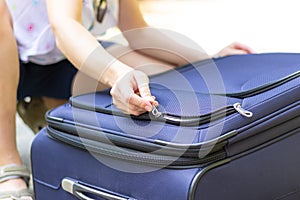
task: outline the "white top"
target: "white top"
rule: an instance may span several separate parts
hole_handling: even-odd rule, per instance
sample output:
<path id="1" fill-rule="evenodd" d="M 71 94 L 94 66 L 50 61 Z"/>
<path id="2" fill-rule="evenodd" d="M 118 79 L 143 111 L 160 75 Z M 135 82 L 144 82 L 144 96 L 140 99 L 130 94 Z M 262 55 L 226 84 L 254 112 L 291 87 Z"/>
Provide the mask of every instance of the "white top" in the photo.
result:
<path id="1" fill-rule="evenodd" d="M 60 61 L 65 58 L 60 51 L 56 47 L 54 35 L 51 29 L 47 14 L 46 0 L 6 0 L 6 2 L 11 14 L 13 22 L 14 34 L 17 41 L 20 59 L 24 62 L 32 62 L 43 65 L 52 64 Z M 104 34 L 107 29 L 116 26 L 118 21 L 118 0 L 107 0 L 108 9 L 101 24 L 95 19 L 93 4 L 93 0 L 83 0 L 83 12 L 82 19 L 84 27 L 91 29 L 90 32 L 95 36 Z"/>

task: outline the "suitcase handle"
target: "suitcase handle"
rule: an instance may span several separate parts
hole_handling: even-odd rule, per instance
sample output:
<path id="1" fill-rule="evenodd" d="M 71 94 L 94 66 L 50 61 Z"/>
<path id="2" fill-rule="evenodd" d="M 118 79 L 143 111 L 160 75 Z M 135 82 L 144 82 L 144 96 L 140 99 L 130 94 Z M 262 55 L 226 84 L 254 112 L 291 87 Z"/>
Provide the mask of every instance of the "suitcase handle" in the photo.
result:
<path id="1" fill-rule="evenodd" d="M 70 193 L 76 197 L 81 200 L 94 200 L 94 199 L 87 196 L 84 194 L 90 194 L 95 195 L 102 198 L 102 199 L 109 200 L 136 200 L 136 199 L 119 195 L 114 194 L 103 190 L 97 190 L 84 185 L 73 179 L 69 178 L 64 178 L 62 181 L 62 188 L 66 191 Z"/>

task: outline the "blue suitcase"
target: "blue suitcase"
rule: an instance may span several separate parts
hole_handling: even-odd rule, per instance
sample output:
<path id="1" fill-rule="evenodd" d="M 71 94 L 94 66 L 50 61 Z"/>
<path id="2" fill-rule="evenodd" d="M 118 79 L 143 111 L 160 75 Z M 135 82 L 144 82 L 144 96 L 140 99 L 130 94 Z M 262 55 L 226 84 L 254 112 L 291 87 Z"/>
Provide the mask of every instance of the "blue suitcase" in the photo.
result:
<path id="1" fill-rule="evenodd" d="M 32 164 L 34 189 L 37 200 L 59 199 L 70 200 L 80 199 L 85 200 L 97 199 L 104 200 L 205 200 L 228 199 L 233 200 L 280 199 L 291 200 L 300 198 L 300 157 L 298 153 L 300 149 L 300 54 L 286 53 L 272 53 L 268 54 L 239 55 L 197 62 L 174 70 L 150 77 L 150 87 L 160 104 L 158 108 L 137 117 L 124 114 L 113 105 L 108 91 L 87 94 L 72 97 L 68 103 L 49 111 L 46 116 L 48 124 L 36 137 L 32 145 Z"/>

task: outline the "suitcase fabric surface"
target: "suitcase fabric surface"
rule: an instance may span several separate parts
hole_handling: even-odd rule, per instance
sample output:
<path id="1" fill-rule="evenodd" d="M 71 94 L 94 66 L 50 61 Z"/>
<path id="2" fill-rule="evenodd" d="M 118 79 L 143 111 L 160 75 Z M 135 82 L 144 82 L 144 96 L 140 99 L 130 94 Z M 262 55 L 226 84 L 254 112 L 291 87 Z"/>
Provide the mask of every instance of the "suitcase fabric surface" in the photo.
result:
<path id="1" fill-rule="evenodd" d="M 284 53 L 271 53 L 269 54 L 239 55 L 198 62 L 165 73 L 150 77 L 151 92 L 157 99 L 160 105 L 157 109 L 137 117 L 123 114 L 113 104 L 108 91 L 100 92 L 72 97 L 68 103 L 52 110 L 47 113 L 48 126 L 37 135 L 32 146 L 32 165 L 36 200 L 59 199 L 98 199 L 121 200 L 129 199 L 144 200 L 173 200 L 258 199 L 300 199 L 300 155 L 299 113 L 300 85 L 300 54 Z"/>

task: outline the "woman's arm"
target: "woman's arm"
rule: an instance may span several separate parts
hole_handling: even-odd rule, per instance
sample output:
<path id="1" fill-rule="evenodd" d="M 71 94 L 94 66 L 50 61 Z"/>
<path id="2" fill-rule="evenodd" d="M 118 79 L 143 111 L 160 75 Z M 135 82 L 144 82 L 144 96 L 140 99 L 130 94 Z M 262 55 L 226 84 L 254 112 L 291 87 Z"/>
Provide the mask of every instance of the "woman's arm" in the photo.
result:
<path id="1" fill-rule="evenodd" d="M 147 55 L 178 66 L 212 57 L 206 54 L 206 53 L 200 46 L 190 39 L 178 33 L 167 30 L 162 30 L 148 27 L 148 26 L 143 17 L 136 0 L 126 1 L 119 0 L 120 4 L 119 26 L 124 35 L 128 42 L 131 48 L 140 52 Z M 216 54 L 216 56 L 223 56 L 235 54 L 240 54 L 253 53 L 253 50 L 245 45 L 238 43 L 234 43 L 229 45 Z"/>
<path id="2" fill-rule="evenodd" d="M 148 79 L 143 73 L 137 73 L 130 67 L 119 61 L 112 56 L 100 45 L 95 37 L 81 25 L 82 7 L 82 0 L 47 0 L 47 6 L 49 19 L 56 39 L 57 46 L 72 63 L 77 68 L 91 77 L 102 82 L 103 83 L 112 87 L 113 95 L 113 100 L 117 107 L 121 109 L 123 112 L 138 115 L 146 111 L 151 111 L 151 106 L 149 95 L 151 98 L 150 90 L 144 88 L 146 87 Z M 136 92 L 141 95 L 135 95 Z M 120 88 L 124 88 L 124 90 L 120 90 Z"/>
<path id="3" fill-rule="evenodd" d="M 161 30 L 154 28 L 150 28 L 145 21 L 139 7 L 137 0 L 125 1 L 119 0 L 120 4 L 119 15 L 119 27 L 123 34 L 127 40 L 131 48 L 147 55 L 166 62 L 177 65 L 182 65 L 191 62 L 206 58 L 208 57 L 194 42 L 180 34 L 170 31 L 165 30 Z M 184 44 L 188 42 L 188 46 Z"/>
<path id="4" fill-rule="evenodd" d="M 119 21 L 118 19 L 119 24 L 118 25 L 120 29 L 122 32 L 129 31 L 133 29 L 143 28 L 148 26 L 142 15 L 138 2 L 135 0 L 126 1 L 122 0 L 119 0 Z"/>
<path id="5" fill-rule="evenodd" d="M 82 7 L 82 0 L 47 0 L 47 6 L 49 19 L 56 39 L 57 46 L 72 63 L 80 70 L 89 75 L 93 78 L 109 84 L 111 87 L 117 77 L 118 72 L 123 70 L 127 72 L 131 70 L 130 68 L 122 63 L 116 61 L 113 65 L 110 65 L 115 59 L 103 49 L 95 37 L 81 25 Z M 110 71 L 105 78 L 101 76 L 106 70 Z M 93 62 L 89 61 L 89 59 L 94 59 Z M 111 74 L 111 78 L 107 76 Z M 102 59 L 95 59 L 97 57 Z M 99 55 L 99 57 L 93 55 Z"/>

